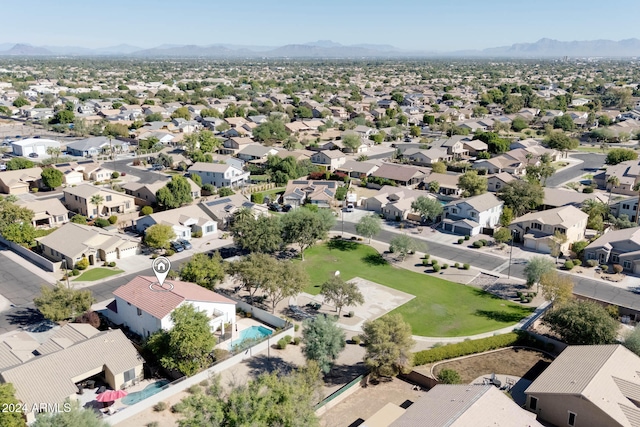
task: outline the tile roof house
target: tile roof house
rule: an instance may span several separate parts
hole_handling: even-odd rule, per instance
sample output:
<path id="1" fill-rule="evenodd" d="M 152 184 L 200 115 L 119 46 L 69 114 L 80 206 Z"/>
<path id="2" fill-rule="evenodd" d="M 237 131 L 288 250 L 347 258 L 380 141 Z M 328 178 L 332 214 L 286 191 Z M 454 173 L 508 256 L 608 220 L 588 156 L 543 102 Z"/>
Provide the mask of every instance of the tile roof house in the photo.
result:
<path id="1" fill-rule="evenodd" d="M 517 179 L 512 175 L 506 172 L 502 172 L 488 176 L 487 181 L 488 187 L 488 191 L 493 192 L 497 192 L 507 184 L 512 181 Z"/>
<path id="2" fill-rule="evenodd" d="M 442 223 L 443 230 L 457 234 L 474 236 L 480 233 L 485 229 L 491 229 L 497 225 L 501 216 L 504 203 L 491 193 L 487 193 L 464 199 L 453 201 L 444 206 L 445 217 Z"/>
<path id="3" fill-rule="evenodd" d="M 113 233 L 101 228 L 88 226 L 69 222 L 50 234 L 36 239 L 43 255 L 47 258 L 56 262 L 66 260 L 67 267 L 71 268 L 85 256 L 88 260 L 90 265 L 94 265 L 100 261 L 109 262 L 135 255 L 140 253 L 140 244 L 139 240 L 126 235 Z"/>
<path id="4" fill-rule="evenodd" d="M 113 190 L 95 186 L 90 184 L 84 184 L 74 187 L 68 187 L 64 189 L 62 201 L 67 208 L 72 211 L 91 218 L 99 216 L 107 216 L 119 214 L 136 212 L 135 198 L 131 196 Z M 99 206 L 91 202 L 92 197 L 97 195 L 101 196 L 103 200 Z"/>
<path id="5" fill-rule="evenodd" d="M 515 427 L 543 427 L 540 423 L 536 421 L 535 415 L 523 410 L 509 397 L 492 385 L 452 385 L 438 384 L 406 409 L 404 413 L 388 426 L 393 427 L 411 427 L 418 426 L 441 427 L 488 427 L 492 426 Z M 366 425 L 378 425 L 366 422 Z"/>
<path id="6" fill-rule="evenodd" d="M 535 413 L 540 420 L 558 426 L 617 426 L 632 427 L 640 425 L 640 409 L 638 405 L 640 398 L 640 358 L 620 344 L 612 345 L 568 346 L 525 391 L 527 398 L 525 409 Z"/>
<path id="7" fill-rule="evenodd" d="M 219 230 L 227 227 L 234 213 L 241 208 L 249 208 L 255 215 L 266 214 L 268 211 L 266 207 L 252 203 L 243 194 L 236 194 L 226 197 L 218 198 L 201 202 L 199 206 L 211 217 L 217 221 Z"/>
<path id="8" fill-rule="evenodd" d="M 572 205 L 578 208 L 581 208 L 584 202 L 588 200 L 593 200 L 608 204 L 608 195 L 601 192 L 587 193 L 581 193 L 573 190 L 545 187 L 544 190 L 544 197 L 541 209 L 549 209 L 563 206 Z"/>
<path id="9" fill-rule="evenodd" d="M 383 186 L 375 195 L 364 200 L 362 205 L 366 209 L 384 215 L 386 219 L 396 220 L 399 215 L 402 219 L 406 219 L 413 215 L 412 220 L 420 221 L 420 216 L 416 214 L 411 214 L 411 202 L 421 196 L 434 198 L 434 196 L 424 191 L 407 188 L 400 188 L 392 186 Z"/>
<path id="10" fill-rule="evenodd" d="M 292 180 L 288 182 L 283 195 L 283 204 L 288 204 L 295 208 L 301 206 L 305 203 L 315 204 L 319 207 L 330 207 L 335 195 L 338 185 L 338 181 L 322 181 L 300 180 Z"/>
<path id="11" fill-rule="evenodd" d="M 258 144 L 250 144 L 245 146 L 237 153 L 237 157 L 243 160 L 250 162 L 257 163 L 261 163 L 266 161 L 269 155 L 276 155 L 278 151 L 272 147 L 268 147 Z"/>
<path id="12" fill-rule="evenodd" d="M 405 150 L 402 154 L 402 158 L 407 160 L 411 164 L 422 166 L 429 166 L 436 162 L 449 161 L 453 159 L 452 155 L 448 154 L 447 150 L 443 148 L 433 148 L 427 149 L 411 148 Z"/>
<path id="13" fill-rule="evenodd" d="M 525 247 L 544 253 L 549 253 L 556 245 L 555 241 L 552 239 L 556 232 L 566 235 L 567 241 L 560 246 L 561 253 L 568 253 L 571 244 L 584 239 L 588 216 L 586 213 L 572 205 L 557 208 L 526 214 L 513 220 L 509 227 L 513 234 L 516 241 L 523 241 Z"/>
<path id="14" fill-rule="evenodd" d="M 338 172 L 346 173 L 349 177 L 354 178 L 360 179 L 364 177 L 369 176 L 376 170 L 380 167 L 377 164 L 365 162 L 360 162 L 353 160 L 349 160 L 335 170 Z"/>
<path id="15" fill-rule="evenodd" d="M 311 161 L 313 164 L 320 165 L 331 171 L 335 170 L 346 162 L 346 158 L 345 154 L 338 150 L 325 150 L 313 154 L 311 157 Z"/>
<path id="16" fill-rule="evenodd" d="M 640 179 L 640 161 L 636 160 L 631 160 L 622 162 L 616 165 L 607 166 L 606 171 L 600 173 L 594 176 L 594 180 L 600 188 L 604 187 L 612 192 L 616 194 L 631 195 L 638 195 L 633 189 L 633 187 Z M 606 182 L 612 177 L 617 177 L 619 181 L 618 185 L 613 187 L 610 183 Z"/>
<path id="17" fill-rule="evenodd" d="M 188 169 L 191 174 L 198 174 L 201 178 L 203 184 L 210 184 L 217 188 L 228 187 L 241 187 L 247 184 L 249 181 L 250 172 L 241 169 L 235 165 L 228 163 L 213 163 L 197 162 Z"/>
<path id="18" fill-rule="evenodd" d="M 424 185 L 422 186 L 424 189 L 428 189 L 430 184 L 434 182 L 438 183 L 439 187 L 438 192 L 440 194 L 454 196 L 460 196 L 463 192 L 458 186 L 460 175 L 458 174 L 448 174 L 432 173 L 424 179 Z"/>
<path id="19" fill-rule="evenodd" d="M 216 220 L 211 217 L 200 205 L 188 205 L 179 208 L 153 213 L 140 218 L 136 222 L 135 229 L 142 233 L 148 228 L 156 224 L 162 224 L 171 226 L 175 234 L 177 239 L 191 240 L 193 233 L 201 233 L 203 237 L 217 233 L 218 228 Z"/>
<path id="20" fill-rule="evenodd" d="M 116 324 L 127 326 L 130 330 L 144 338 L 162 329 L 167 330 L 171 329 L 173 325 L 170 315 L 177 308 L 184 304 L 191 304 L 199 311 L 204 311 L 209 317 L 212 332 L 222 326 L 224 334 L 224 323 L 231 323 L 232 329 L 235 322 L 236 302 L 222 295 L 194 283 L 166 279 L 162 287 L 158 284 L 155 277 L 137 276 L 130 281 L 113 292 L 115 298 L 107 307 L 104 314 Z"/>
<path id="21" fill-rule="evenodd" d="M 622 265 L 625 270 L 636 274 L 640 273 L 640 227 L 617 230 L 607 232 L 586 247 L 584 253 L 585 260 L 593 259 L 598 261 L 601 265 L 610 263 Z"/>
<path id="22" fill-rule="evenodd" d="M 97 137 L 92 137 L 72 142 L 67 144 L 67 151 L 72 155 L 86 157 L 95 156 L 103 152 L 103 150 L 120 145 L 124 151 L 128 151 L 129 142 L 117 140 L 110 140 L 109 138 L 102 136 Z"/>
<path id="23" fill-rule="evenodd" d="M 79 390 L 78 383 L 98 374 L 103 374 L 105 380 L 113 390 L 118 390 L 143 377 L 144 360 L 121 330 L 100 331 L 87 324 L 70 323 L 57 330 L 41 345 L 31 337 L 19 336 L 22 332 L 5 339 L 0 345 L 0 382 L 12 383 L 16 391 L 16 398 L 26 406 L 26 418 L 29 423 L 35 419 L 35 408 L 39 408 L 43 405 L 52 406 L 57 404 L 62 405 L 65 399 L 74 399 Z M 11 348 L 17 345 L 23 350 L 18 358 Z"/>
<path id="24" fill-rule="evenodd" d="M 29 192 L 31 188 L 39 188 L 41 185 L 41 177 L 42 169 L 38 167 L 33 168 L 9 171 L 7 170 L 0 173 L 0 192 L 7 194 L 24 194 Z"/>
<path id="25" fill-rule="evenodd" d="M 59 199 L 55 198 L 50 199 L 28 200 L 21 200 L 17 202 L 17 204 L 34 212 L 32 223 L 33 227 L 57 227 L 69 222 L 69 212 Z"/>
<path id="26" fill-rule="evenodd" d="M 401 186 L 405 186 L 409 187 L 414 186 L 422 182 L 425 177 L 428 173 L 428 170 L 411 166 L 408 166 L 391 163 L 383 163 L 378 169 L 371 174 L 372 177 L 383 178 L 394 182 Z"/>

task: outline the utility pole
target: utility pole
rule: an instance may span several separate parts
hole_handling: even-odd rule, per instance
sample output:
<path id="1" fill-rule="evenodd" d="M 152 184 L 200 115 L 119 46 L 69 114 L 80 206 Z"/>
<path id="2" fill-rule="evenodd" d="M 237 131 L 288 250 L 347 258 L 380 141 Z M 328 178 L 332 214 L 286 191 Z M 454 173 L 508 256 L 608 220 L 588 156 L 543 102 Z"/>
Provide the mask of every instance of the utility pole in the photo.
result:
<path id="1" fill-rule="evenodd" d="M 63 258 L 63 262 L 65 267 L 65 276 L 67 281 L 67 285 L 68 289 L 70 289 L 69 276 L 68 270 L 68 266 L 66 258 Z"/>
<path id="2" fill-rule="evenodd" d="M 510 279 L 510 272 L 512 260 L 512 255 L 514 239 L 514 233 L 512 229 L 511 234 L 511 242 L 509 259 L 508 274 L 508 279 Z"/>

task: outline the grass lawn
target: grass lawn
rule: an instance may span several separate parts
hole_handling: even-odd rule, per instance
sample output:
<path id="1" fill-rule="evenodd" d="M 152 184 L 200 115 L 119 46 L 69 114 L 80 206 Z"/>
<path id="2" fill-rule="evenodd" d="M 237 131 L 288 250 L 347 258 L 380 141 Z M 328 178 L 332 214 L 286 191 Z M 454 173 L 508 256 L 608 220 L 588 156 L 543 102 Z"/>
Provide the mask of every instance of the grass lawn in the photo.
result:
<path id="1" fill-rule="evenodd" d="M 328 243 L 313 247 L 306 251 L 304 264 L 311 279 L 311 284 L 305 291 L 315 295 L 320 292 L 320 285 L 338 270 L 346 281 L 356 276 L 417 296 L 413 299 L 390 313 L 399 313 L 411 324 L 414 335 L 437 337 L 450 337 L 472 335 L 499 329 L 514 324 L 531 313 L 534 309 L 509 302 L 473 287 L 458 284 L 441 279 L 431 274 L 423 274 L 396 267 L 387 263 L 376 250 L 368 246 L 351 242 L 333 240 Z"/>
<path id="2" fill-rule="evenodd" d="M 609 150 L 609 148 L 607 148 L 603 151 L 599 146 L 586 146 L 582 145 L 575 149 L 577 150 L 574 151 L 583 152 L 597 153 L 606 154 Z"/>
<path id="3" fill-rule="evenodd" d="M 277 187 L 270 190 L 259 192 L 262 194 L 266 197 L 266 196 L 270 196 L 278 193 L 282 193 L 284 192 L 286 188 L 284 187 Z"/>
<path id="4" fill-rule="evenodd" d="M 105 278 L 114 275 L 118 274 L 123 272 L 123 270 L 107 268 L 103 268 L 97 267 L 83 273 L 77 278 L 73 281 L 93 281 Z"/>

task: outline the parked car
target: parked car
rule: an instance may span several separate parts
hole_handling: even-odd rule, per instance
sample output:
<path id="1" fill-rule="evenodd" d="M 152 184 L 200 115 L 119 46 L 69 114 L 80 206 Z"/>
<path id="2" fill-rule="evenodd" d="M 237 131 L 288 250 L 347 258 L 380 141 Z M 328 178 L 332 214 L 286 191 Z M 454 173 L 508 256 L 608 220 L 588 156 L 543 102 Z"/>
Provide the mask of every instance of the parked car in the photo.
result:
<path id="1" fill-rule="evenodd" d="M 31 158 L 37 158 L 40 156 L 36 153 L 30 153 L 29 156 Z"/>
<path id="2" fill-rule="evenodd" d="M 282 209 L 283 212 L 288 212 L 294 207 L 290 204 L 287 204 L 283 206 Z"/>
<path id="3" fill-rule="evenodd" d="M 269 210 L 277 212 L 282 212 L 283 210 L 281 206 L 277 203 L 270 203 L 268 206 Z"/>
<path id="4" fill-rule="evenodd" d="M 180 252 L 184 251 L 185 248 L 179 242 L 175 241 L 174 241 L 169 245 L 171 245 L 171 249 L 175 251 L 176 252 Z"/>
<path id="5" fill-rule="evenodd" d="M 182 245 L 185 250 L 189 250 L 192 249 L 192 244 L 188 241 L 184 239 L 178 239 L 177 242 L 181 245 Z"/>
<path id="6" fill-rule="evenodd" d="M 354 210 L 354 205 L 352 203 L 348 203 L 350 204 L 347 204 L 346 208 L 346 212 L 353 212 Z"/>
<path id="7" fill-rule="evenodd" d="M 162 171 L 164 168 L 164 166 L 160 164 L 154 164 L 151 169 L 154 171 Z"/>

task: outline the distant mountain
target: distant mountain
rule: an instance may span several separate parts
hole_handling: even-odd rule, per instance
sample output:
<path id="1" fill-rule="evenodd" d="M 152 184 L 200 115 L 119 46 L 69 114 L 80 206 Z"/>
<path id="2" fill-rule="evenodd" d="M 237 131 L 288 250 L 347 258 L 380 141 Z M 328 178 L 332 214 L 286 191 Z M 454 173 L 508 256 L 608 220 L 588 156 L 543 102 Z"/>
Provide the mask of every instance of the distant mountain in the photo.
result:
<path id="1" fill-rule="evenodd" d="M 183 58 L 192 57 L 225 57 L 236 56 L 233 50 L 220 46 L 207 46 L 187 45 L 185 46 L 181 46 L 161 47 L 136 51 L 131 53 L 132 56 L 139 57 L 179 57 Z"/>
<path id="2" fill-rule="evenodd" d="M 126 44 L 120 44 L 120 45 L 94 49 L 97 54 L 106 55 L 120 55 L 124 54 L 124 55 L 133 53 L 142 50 L 142 48 Z"/>
<path id="3" fill-rule="evenodd" d="M 576 57 L 627 57 L 640 56 L 640 40 L 634 38 L 619 41 L 603 40 L 581 41 L 561 41 L 545 38 L 543 38 L 534 43 L 521 43 L 508 46 L 485 49 L 481 51 L 483 56 L 526 57 L 561 57 L 565 56 Z"/>
<path id="4" fill-rule="evenodd" d="M 0 52 L 0 55 L 23 56 L 38 56 L 53 55 L 53 53 L 47 49 L 26 44 L 15 44 L 10 49 Z"/>

